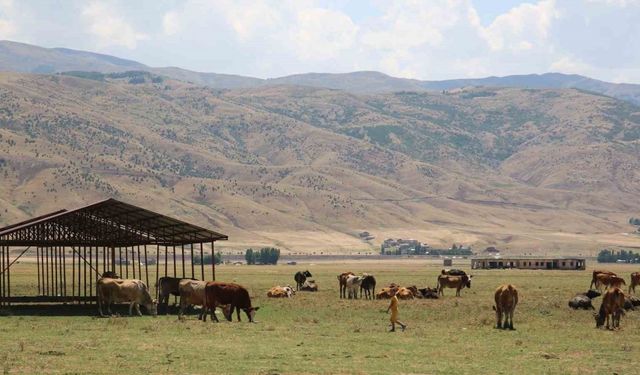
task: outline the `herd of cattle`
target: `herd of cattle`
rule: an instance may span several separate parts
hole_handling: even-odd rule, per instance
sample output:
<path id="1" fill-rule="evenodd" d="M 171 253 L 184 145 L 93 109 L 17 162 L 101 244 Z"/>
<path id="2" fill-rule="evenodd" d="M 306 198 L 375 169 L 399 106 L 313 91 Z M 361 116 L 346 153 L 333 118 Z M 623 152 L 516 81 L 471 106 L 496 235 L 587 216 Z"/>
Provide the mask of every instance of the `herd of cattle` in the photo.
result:
<path id="1" fill-rule="evenodd" d="M 153 300 L 146 284 L 142 280 L 122 279 L 112 273 L 106 273 L 97 282 L 97 294 L 99 313 L 104 316 L 102 305 L 106 305 L 107 311 L 111 315 L 111 304 L 124 302 L 129 303 L 129 315 L 135 309 L 138 315 L 142 315 L 138 306 L 143 305 L 151 315 L 157 315 L 157 305 L 164 306 L 167 312 L 170 295 L 179 297 L 179 317 L 182 318 L 188 306 L 202 306 L 199 319 L 206 321 L 206 314 L 210 313 L 212 320 L 218 321 L 215 313 L 217 308 L 221 309 L 225 318 L 231 322 L 234 309 L 240 322 L 240 310 L 245 312 L 250 322 L 255 322 L 255 314 L 259 307 L 252 306 L 249 292 L 243 286 L 233 283 L 200 281 L 194 279 L 162 277 L 157 282 L 159 301 Z M 460 296 L 461 288 L 470 288 L 472 276 L 459 269 L 442 270 L 438 276 L 436 288 L 409 286 L 404 287 L 393 283 L 383 288 L 376 294 L 376 278 L 370 274 L 357 275 L 352 272 L 345 272 L 337 276 L 340 298 L 353 299 L 389 299 L 395 295 L 400 299 L 429 298 L 436 299 L 444 295 L 444 288 L 456 289 L 456 296 Z M 601 289 L 605 289 L 601 306 L 595 317 L 597 328 L 606 324 L 607 328 L 615 329 L 619 327 L 620 319 L 624 312 L 640 305 L 640 298 L 630 295 L 640 283 L 640 272 L 632 273 L 627 295 L 620 288 L 626 284 L 625 280 L 611 271 L 594 270 L 588 292 L 576 294 L 569 302 L 569 307 L 576 309 L 593 309 L 592 300 L 602 295 Z M 498 286 L 494 294 L 496 318 L 496 328 L 513 329 L 513 316 L 518 300 L 518 291 L 512 284 Z M 267 293 L 268 298 L 290 298 L 298 291 L 316 292 L 318 287 L 315 281 L 311 279 L 312 275 L 308 270 L 298 272 L 294 275 L 295 289 L 289 285 L 272 287 Z"/>

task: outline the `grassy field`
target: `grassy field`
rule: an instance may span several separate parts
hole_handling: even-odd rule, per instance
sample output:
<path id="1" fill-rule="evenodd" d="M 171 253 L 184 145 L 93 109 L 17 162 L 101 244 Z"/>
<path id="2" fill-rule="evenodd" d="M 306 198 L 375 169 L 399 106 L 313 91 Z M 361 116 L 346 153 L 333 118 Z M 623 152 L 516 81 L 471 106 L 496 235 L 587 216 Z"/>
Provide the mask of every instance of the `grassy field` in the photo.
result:
<path id="1" fill-rule="evenodd" d="M 587 290 L 591 271 L 529 271 L 509 270 L 475 271 L 471 289 L 464 289 L 460 298 L 454 297 L 455 290 L 445 290 L 445 297 L 438 300 L 400 301 L 400 319 L 408 324 L 407 332 L 388 333 L 387 301 L 343 300 L 338 299 L 337 274 L 346 271 L 375 273 L 379 286 L 394 282 L 406 285 L 433 286 L 441 266 L 424 261 L 412 262 L 406 260 L 381 263 L 321 263 L 292 266 L 219 266 L 218 280 L 238 282 L 248 287 L 259 310 L 256 324 L 241 322 L 202 323 L 193 315 L 180 322 L 176 316 L 98 318 L 95 307 L 3 310 L 0 319 L 0 363 L 5 373 L 58 373 L 205 374 L 209 373 L 266 374 L 336 373 L 363 374 L 415 373 L 498 374 L 525 373 L 571 374 L 637 373 L 635 361 L 640 352 L 637 336 L 640 326 L 640 312 L 629 312 L 623 317 L 620 331 L 597 330 L 590 311 L 573 311 L 567 307 L 567 301 L 576 292 Z M 497 284 L 514 283 L 521 292 L 514 320 L 516 331 L 495 330 L 492 296 Z M 265 298 L 266 290 L 273 285 L 293 284 L 294 270 L 307 268 L 312 272 L 321 290 L 317 293 L 298 293 L 293 299 L 273 300 Z M 19 294 L 21 288 L 32 288 L 35 282 L 34 266 L 21 262 L 12 272 L 14 294 Z M 627 277 L 634 267 L 623 265 L 607 267 Z M 593 305 L 599 306 L 600 298 Z"/>

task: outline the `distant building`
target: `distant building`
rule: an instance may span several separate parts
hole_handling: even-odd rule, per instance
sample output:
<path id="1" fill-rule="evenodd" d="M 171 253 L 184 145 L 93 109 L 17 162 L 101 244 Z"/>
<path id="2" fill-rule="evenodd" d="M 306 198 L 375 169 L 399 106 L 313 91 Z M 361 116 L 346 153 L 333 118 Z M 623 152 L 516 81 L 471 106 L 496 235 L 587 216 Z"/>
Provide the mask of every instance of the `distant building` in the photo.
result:
<path id="1" fill-rule="evenodd" d="M 504 257 L 496 256 L 485 256 L 483 257 L 475 257 L 471 259 L 471 269 L 502 269 L 506 268 L 529 269 L 542 269 L 577 270 L 586 270 L 586 258 L 569 257 L 521 256 Z"/>

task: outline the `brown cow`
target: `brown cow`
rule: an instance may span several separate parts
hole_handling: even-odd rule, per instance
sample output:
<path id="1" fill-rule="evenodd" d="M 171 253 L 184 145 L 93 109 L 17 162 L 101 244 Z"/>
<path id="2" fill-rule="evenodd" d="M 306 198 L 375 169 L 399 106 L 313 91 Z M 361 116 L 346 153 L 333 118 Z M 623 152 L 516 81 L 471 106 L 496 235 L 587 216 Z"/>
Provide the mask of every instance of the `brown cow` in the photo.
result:
<path id="1" fill-rule="evenodd" d="M 231 322 L 234 309 L 236 309 L 238 321 L 241 321 L 240 316 L 240 309 L 244 310 L 250 322 L 254 322 L 255 314 L 259 307 L 252 307 L 250 297 L 247 289 L 235 283 L 213 282 L 207 282 L 205 289 L 205 306 L 211 313 L 211 319 L 217 322 L 218 320 L 214 313 L 215 307 L 230 304 L 229 315 L 225 317 Z M 206 314 L 202 319 L 206 322 Z"/>
<path id="2" fill-rule="evenodd" d="M 412 290 L 408 288 L 402 287 L 397 290 L 396 297 L 399 299 L 404 300 L 413 299 L 416 297 L 415 296 Z"/>
<path id="3" fill-rule="evenodd" d="M 471 275 L 452 276 L 440 274 L 437 279 L 438 291 L 440 295 L 444 296 L 443 291 L 444 287 L 451 288 L 456 288 L 456 296 L 460 296 L 460 290 L 464 288 L 464 287 L 471 288 Z"/>
<path id="4" fill-rule="evenodd" d="M 510 284 L 500 286 L 496 289 L 494 297 L 495 303 L 494 309 L 496 312 L 496 329 L 507 329 L 514 330 L 513 321 L 513 316 L 518 300 L 518 293 L 516 287 Z"/>
<path id="5" fill-rule="evenodd" d="M 625 296 L 622 290 L 616 287 L 613 287 L 604 294 L 602 303 L 598 314 L 594 314 L 596 322 L 596 328 L 599 328 L 604 325 L 606 319 L 606 328 L 610 330 L 609 319 L 611 315 L 612 324 L 611 328 L 614 329 L 619 328 L 620 318 L 623 313 L 623 309 L 625 300 Z"/>
<path id="6" fill-rule="evenodd" d="M 629 292 L 630 294 L 633 290 L 634 295 L 635 293 L 635 287 L 638 285 L 640 285 L 640 272 L 633 272 L 635 273 L 631 273 L 630 279 Z"/>
<path id="7" fill-rule="evenodd" d="M 595 286 L 597 289 L 597 275 L 599 274 L 603 274 L 617 276 L 614 272 L 603 270 L 594 270 L 592 273 L 592 280 L 589 289 L 593 289 Z"/>
<path id="8" fill-rule="evenodd" d="M 139 307 L 140 304 L 144 305 L 148 312 L 154 316 L 157 315 L 156 301 L 152 299 L 147 286 L 143 281 L 132 279 L 123 279 L 101 278 L 96 282 L 97 292 L 97 297 L 100 316 L 104 316 L 101 305 L 106 304 L 108 313 L 111 314 L 111 304 L 114 303 L 126 302 L 130 303 L 129 310 L 131 316 L 134 306 L 138 315 L 142 316 Z"/>
<path id="9" fill-rule="evenodd" d="M 596 275 L 596 288 L 600 290 L 603 285 L 607 289 L 613 287 L 619 288 L 623 285 L 627 285 L 624 279 L 615 275 L 601 273 Z"/>
<path id="10" fill-rule="evenodd" d="M 347 280 L 349 276 L 354 275 L 356 275 L 352 272 L 346 272 L 337 276 L 337 278 L 339 282 L 340 294 L 340 298 L 346 298 L 347 284 Z"/>

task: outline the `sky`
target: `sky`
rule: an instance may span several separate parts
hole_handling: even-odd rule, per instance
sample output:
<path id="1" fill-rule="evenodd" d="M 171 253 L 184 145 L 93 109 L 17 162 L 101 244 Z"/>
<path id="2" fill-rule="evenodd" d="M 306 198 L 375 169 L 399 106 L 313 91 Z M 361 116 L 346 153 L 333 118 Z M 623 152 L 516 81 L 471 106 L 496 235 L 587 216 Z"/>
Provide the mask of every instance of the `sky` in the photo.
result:
<path id="1" fill-rule="evenodd" d="M 236 74 L 265 78 L 311 72 L 346 72 L 362 70 L 374 70 L 401 77 L 434 80 L 551 72 L 573 73 L 613 82 L 640 83 L 640 0 L 546 0 L 534 1 L 498 0 L 236 0 L 57 0 L 0 0 L 0 38 L 48 47 L 63 47 L 109 54 L 138 61 L 151 66 L 176 66 L 197 71 Z"/>

